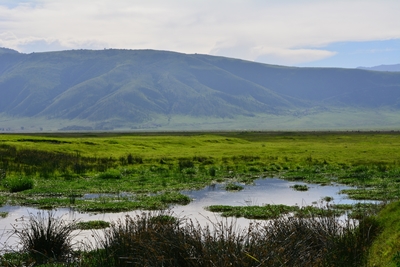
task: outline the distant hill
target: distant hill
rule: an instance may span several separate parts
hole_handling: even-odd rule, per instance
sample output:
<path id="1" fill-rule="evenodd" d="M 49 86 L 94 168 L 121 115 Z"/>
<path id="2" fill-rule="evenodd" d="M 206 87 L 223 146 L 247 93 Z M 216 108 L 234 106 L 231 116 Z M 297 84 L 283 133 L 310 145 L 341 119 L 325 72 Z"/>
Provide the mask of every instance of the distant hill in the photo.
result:
<path id="1" fill-rule="evenodd" d="M 74 130 L 147 129 L 173 130 L 178 129 L 234 129 L 249 128 L 253 129 L 308 128 L 316 129 L 341 127 L 348 128 L 370 125 L 376 127 L 397 125 L 397 115 L 400 110 L 400 73 L 384 72 L 373 72 L 360 69 L 316 68 L 300 68 L 269 65 L 235 59 L 196 54 L 191 55 L 165 51 L 145 50 L 79 50 L 24 54 L 8 49 L 0 48 L 0 131 Z M 380 115 L 371 123 L 365 115 L 371 113 Z M 356 122 L 345 119 L 350 114 L 360 114 L 353 118 Z"/>
<path id="2" fill-rule="evenodd" d="M 392 65 L 382 65 L 371 67 L 358 67 L 361 69 L 377 71 L 383 71 L 396 72 L 400 72 L 400 64 L 396 64 Z"/>
<path id="3" fill-rule="evenodd" d="M 18 54 L 19 52 L 15 50 L 10 49 L 8 48 L 0 47 L 0 54 L 11 54 L 9 53 L 14 54 Z"/>

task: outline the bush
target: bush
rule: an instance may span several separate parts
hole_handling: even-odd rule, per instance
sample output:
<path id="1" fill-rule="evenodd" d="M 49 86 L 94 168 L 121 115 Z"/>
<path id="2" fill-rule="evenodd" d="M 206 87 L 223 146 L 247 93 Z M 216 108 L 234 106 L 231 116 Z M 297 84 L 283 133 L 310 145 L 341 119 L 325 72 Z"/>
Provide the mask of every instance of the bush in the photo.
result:
<path id="1" fill-rule="evenodd" d="M 136 163 L 141 164 L 143 163 L 143 161 L 142 157 L 136 156 L 131 155 L 133 154 L 128 154 L 127 159 L 127 164 L 132 164 Z"/>
<path id="2" fill-rule="evenodd" d="M 193 161 L 185 159 L 180 159 L 178 164 L 179 166 L 179 170 L 181 171 L 186 168 L 194 168 L 194 164 Z"/>
<path id="3" fill-rule="evenodd" d="M 4 182 L 4 187 L 8 189 L 11 193 L 16 192 L 24 191 L 25 190 L 32 189 L 34 186 L 34 182 L 32 178 L 22 176 L 18 177 L 10 177 L 5 179 Z"/>
<path id="4" fill-rule="evenodd" d="M 113 170 L 109 170 L 105 172 L 99 174 L 98 177 L 101 179 L 118 179 L 122 178 L 122 176 L 120 172 L 118 170 L 112 169 Z"/>
<path id="5" fill-rule="evenodd" d="M 217 169 L 214 167 L 210 167 L 209 170 L 209 174 L 211 177 L 215 177 L 216 175 Z"/>

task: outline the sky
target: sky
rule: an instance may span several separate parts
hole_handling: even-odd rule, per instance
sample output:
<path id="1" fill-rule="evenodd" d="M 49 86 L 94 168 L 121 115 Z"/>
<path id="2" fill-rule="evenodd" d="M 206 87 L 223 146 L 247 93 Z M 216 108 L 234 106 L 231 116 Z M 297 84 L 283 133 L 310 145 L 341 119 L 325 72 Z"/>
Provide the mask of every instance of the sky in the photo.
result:
<path id="1" fill-rule="evenodd" d="M 0 47 L 6 47 L 25 53 L 80 49 L 102 49 L 106 48 L 127 49 L 152 49 L 173 51 L 191 54 L 196 53 L 236 58 L 270 64 L 307 67 L 334 67 L 353 68 L 361 66 L 367 67 L 400 63 L 400 0 L 394 0 L 95 0 L 0 0 Z"/>

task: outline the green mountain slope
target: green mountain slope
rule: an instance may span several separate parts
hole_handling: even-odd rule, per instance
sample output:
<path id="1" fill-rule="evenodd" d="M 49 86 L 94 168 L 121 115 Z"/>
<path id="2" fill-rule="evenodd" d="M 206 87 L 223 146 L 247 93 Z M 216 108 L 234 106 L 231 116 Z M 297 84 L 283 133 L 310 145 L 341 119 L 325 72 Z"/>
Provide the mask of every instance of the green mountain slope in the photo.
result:
<path id="1" fill-rule="evenodd" d="M 239 118 L 249 121 L 265 116 L 297 117 L 301 114 L 334 112 L 338 110 L 390 110 L 395 114 L 399 110 L 400 90 L 400 73 L 370 71 L 358 69 L 299 68 L 268 65 L 234 59 L 201 55 L 189 55 L 165 51 L 143 50 L 104 50 L 98 51 L 80 50 L 25 54 L 21 54 L 9 49 L 0 49 L 0 113 L 4 120 L 0 121 L 0 130 L 9 127 L 10 121 L 28 119 L 42 124 L 46 121 L 60 121 L 61 128 L 90 125 L 91 129 L 134 128 L 152 123 L 158 127 L 171 126 L 171 119 L 184 118 L 194 130 L 201 126 L 198 122 L 229 120 L 233 123 L 237 123 Z M 214 125 L 213 128 L 233 128 L 228 124 Z"/>

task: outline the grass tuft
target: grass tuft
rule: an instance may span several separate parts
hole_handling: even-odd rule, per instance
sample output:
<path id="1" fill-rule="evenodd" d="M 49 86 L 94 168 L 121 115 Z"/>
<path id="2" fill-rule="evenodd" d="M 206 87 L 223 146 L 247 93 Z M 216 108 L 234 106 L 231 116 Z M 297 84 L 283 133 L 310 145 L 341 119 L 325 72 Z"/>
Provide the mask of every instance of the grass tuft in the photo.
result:
<path id="1" fill-rule="evenodd" d="M 72 234 L 76 227 L 75 221 L 67 222 L 61 218 L 54 217 L 52 212 L 48 212 L 46 217 L 45 212 L 40 212 L 36 215 L 30 214 L 28 222 L 24 222 L 18 228 L 17 224 L 13 226 L 13 234 L 19 238 L 23 253 L 27 253 L 32 261 L 37 265 L 49 262 L 55 262 L 64 261 L 72 254 L 72 240 L 78 234 Z"/>

